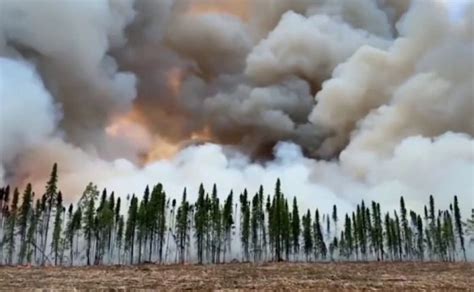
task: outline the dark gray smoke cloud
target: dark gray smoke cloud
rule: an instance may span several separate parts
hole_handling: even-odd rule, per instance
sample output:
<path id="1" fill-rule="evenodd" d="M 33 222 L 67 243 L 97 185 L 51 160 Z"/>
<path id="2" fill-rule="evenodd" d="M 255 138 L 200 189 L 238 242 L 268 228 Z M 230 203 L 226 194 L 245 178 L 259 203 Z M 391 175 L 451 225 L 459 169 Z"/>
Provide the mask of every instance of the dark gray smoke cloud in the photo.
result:
<path id="1" fill-rule="evenodd" d="M 104 128 L 115 114 L 124 113 L 130 109 L 136 94 L 136 76 L 132 73 L 119 70 L 116 60 L 107 53 L 113 48 L 125 45 L 124 29 L 133 19 L 135 14 L 131 1 L 12 1 L 6 0 L 1 2 L 1 30 L 3 35 L 1 53 L 4 57 L 25 59 L 35 65 L 44 83 L 55 100 L 61 107 L 64 114 L 60 122 L 66 141 L 85 148 L 91 147 L 105 156 L 108 151 L 104 134 Z"/>
<path id="2" fill-rule="evenodd" d="M 279 175 L 304 197 L 316 189 L 327 199 L 350 203 L 361 198 L 383 200 L 376 195 L 383 192 L 388 203 L 402 193 L 410 196 L 416 205 L 430 193 L 474 198 L 472 182 L 474 170 L 473 137 L 473 4 L 463 8 L 464 14 L 452 19 L 447 8 L 458 2 L 393 0 L 228 0 L 170 0 L 24 1 L 0 0 L 1 130 L 1 176 L 5 182 L 43 181 L 52 163 L 58 160 L 63 176 L 63 188 L 75 196 L 89 179 L 127 191 L 160 178 L 176 191 L 183 185 L 197 183 L 191 176 L 207 181 L 199 172 L 230 188 L 246 185 L 270 184 Z"/>

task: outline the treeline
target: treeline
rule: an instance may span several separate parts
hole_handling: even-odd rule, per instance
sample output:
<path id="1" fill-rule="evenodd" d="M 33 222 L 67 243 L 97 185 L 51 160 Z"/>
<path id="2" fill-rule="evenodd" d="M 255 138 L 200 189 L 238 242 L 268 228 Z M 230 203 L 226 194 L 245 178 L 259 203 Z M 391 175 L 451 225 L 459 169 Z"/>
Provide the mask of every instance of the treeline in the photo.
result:
<path id="1" fill-rule="evenodd" d="M 403 197 L 400 198 L 400 210 L 382 213 L 380 204 L 376 202 L 358 204 L 354 212 L 340 216 L 335 205 L 329 214 L 323 214 L 317 209 L 300 212 L 296 196 L 291 201 L 282 193 L 279 179 L 271 195 L 265 194 L 262 186 L 252 197 L 246 190 L 237 196 L 231 191 L 221 203 L 216 184 L 209 193 L 200 185 L 196 202 L 189 202 L 185 188 L 179 201 L 169 198 L 161 184 L 145 188 L 142 196 L 131 195 L 125 202 L 105 189 L 100 192 L 94 184 L 89 183 L 76 205 L 64 206 L 62 193 L 58 189 L 58 171 L 55 163 L 43 194 L 37 198 L 29 183 L 22 193 L 16 188 L 12 191 L 9 186 L 0 188 L 0 264 L 67 265 L 162 263 L 220 263 L 238 260 L 258 262 L 269 261 L 317 261 L 338 260 L 417 261 L 432 260 L 445 261 L 466 260 L 466 254 L 464 237 L 465 225 L 461 220 L 458 200 L 455 195 L 447 210 L 436 210 L 433 196 L 429 196 L 429 203 L 421 214 L 406 209 Z M 474 221 L 474 217 L 467 221 L 472 225 Z"/>

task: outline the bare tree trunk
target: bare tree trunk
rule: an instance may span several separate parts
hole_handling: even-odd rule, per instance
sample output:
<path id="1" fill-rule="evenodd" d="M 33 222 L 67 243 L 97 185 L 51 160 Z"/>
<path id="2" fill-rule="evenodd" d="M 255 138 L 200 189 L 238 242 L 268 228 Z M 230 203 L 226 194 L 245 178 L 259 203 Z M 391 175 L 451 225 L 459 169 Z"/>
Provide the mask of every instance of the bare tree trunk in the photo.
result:
<path id="1" fill-rule="evenodd" d="M 49 224 L 51 212 L 51 207 L 50 209 L 49 207 L 48 212 L 46 223 L 45 233 L 43 241 L 43 245 L 42 246 L 43 250 L 46 250 L 47 241 L 49 228 Z M 42 255 L 42 259 L 41 264 L 43 266 L 45 263 L 45 254 L 43 251 Z"/>

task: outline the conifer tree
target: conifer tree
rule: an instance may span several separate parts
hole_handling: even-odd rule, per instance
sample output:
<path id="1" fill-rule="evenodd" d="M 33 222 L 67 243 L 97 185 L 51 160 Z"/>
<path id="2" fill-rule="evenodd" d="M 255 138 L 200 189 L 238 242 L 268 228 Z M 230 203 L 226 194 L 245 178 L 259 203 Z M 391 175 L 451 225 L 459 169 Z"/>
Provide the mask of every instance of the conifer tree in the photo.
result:
<path id="1" fill-rule="evenodd" d="M 393 260 L 393 234 L 392 230 L 391 219 L 389 213 L 387 212 L 384 219 L 385 231 L 386 245 L 388 250 L 387 251 L 390 256 L 390 259 Z"/>
<path id="2" fill-rule="evenodd" d="M 28 227 L 26 235 L 26 250 L 25 254 L 27 263 L 31 263 L 32 261 L 33 251 L 35 248 L 36 244 L 36 240 L 35 236 L 36 234 L 37 222 L 39 218 L 39 214 L 38 213 L 33 206 L 34 198 L 35 194 L 33 193 L 32 192 L 31 201 L 31 205 L 27 225 Z M 38 205 L 40 201 L 36 200 L 36 204 Z"/>
<path id="3" fill-rule="evenodd" d="M 72 203 L 71 203 L 68 208 L 67 215 L 67 223 L 65 231 L 65 236 L 69 251 L 69 260 L 71 267 L 73 264 L 73 255 L 74 235 L 73 231 L 74 223 L 74 207 Z"/>
<path id="4" fill-rule="evenodd" d="M 323 214 L 322 223 L 326 222 L 326 240 L 329 241 L 331 240 L 331 227 L 330 222 L 331 220 L 329 214 Z"/>
<path id="5" fill-rule="evenodd" d="M 262 251 L 262 252 L 261 256 L 263 256 L 263 252 L 265 255 L 264 255 L 266 258 L 267 244 L 267 234 L 265 222 L 265 218 L 264 195 L 263 187 L 264 186 L 260 185 L 258 193 L 259 209 L 259 215 L 258 222 L 260 233 L 260 238 L 261 244 L 260 244 Z"/>
<path id="6" fill-rule="evenodd" d="M 42 256 L 42 265 L 46 264 L 45 263 L 46 250 L 49 230 L 49 225 L 51 218 L 52 209 L 55 202 L 58 191 L 58 185 L 57 187 L 58 180 L 57 165 L 56 162 L 53 166 L 50 176 L 48 183 L 47 181 L 46 190 L 44 195 L 45 209 L 45 227 L 44 231 L 42 249 L 43 251 Z"/>
<path id="7" fill-rule="evenodd" d="M 289 261 L 289 257 L 291 249 L 291 214 L 289 211 L 288 201 L 285 198 L 284 200 L 282 212 L 282 238 L 285 254 L 285 259 Z"/>
<path id="8" fill-rule="evenodd" d="M 3 188 L 3 192 L 0 192 L 2 195 L 2 197 L 0 201 L 0 216 L 1 214 L 0 221 L 0 228 L 2 232 L 1 234 L 0 232 L 1 237 L 0 244 L 0 264 L 4 263 L 3 262 L 3 252 L 5 241 L 5 233 L 7 228 L 6 223 L 9 213 L 9 204 L 10 192 L 10 188 L 7 184 L 7 186 Z"/>
<path id="9" fill-rule="evenodd" d="M 181 204 L 177 211 L 176 220 L 176 224 L 177 234 L 176 238 L 179 255 L 180 263 L 184 263 L 185 259 L 186 249 L 188 244 L 190 224 L 189 220 L 191 213 L 191 207 L 187 201 L 186 188 L 184 188 Z"/>
<path id="10" fill-rule="evenodd" d="M 167 216 L 166 218 L 167 209 L 169 205 L 169 199 L 167 200 L 166 194 L 163 190 L 163 192 L 161 192 L 159 208 L 158 225 L 158 235 L 159 241 L 158 245 L 159 249 L 159 261 L 161 264 L 163 257 L 163 253 L 165 242 L 165 237 L 167 222 Z M 161 184 L 158 185 L 161 187 Z"/>
<path id="11" fill-rule="evenodd" d="M 120 264 L 120 257 L 121 249 L 123 245 L 122 243 L 123 239 L 124 227 L 124 223 L 125 223 L 122 215 L 120 214 L 121 210 L 121 198 L 117 197 L 116 203 L 114 208 L 114 212 L 115 216 L 114 221 L 116 223 L 115 238 L 115 245 L 118 249 L 118 258 Z M 121 229 L 119 234 L 120 223 L 122 224 Z M 120 239 L 118 238 L 119 236 L 120 234 Z M 122 222 L 119 221 L 121 220 Z"/>
<path id="12" fill-rule="evenodd" d="M 346 257 L 347 259 L 347 246 L 345 238 L 345 233 L 343 229 L 340 233 L 339 240 L 339 254 L 338 259 L 341 259 L 341 257 Z"/>
<path id="13" fill-rule="evenodd" d="M 307 214 L 302 217 L 303 231 L 303 240 L 304 252 L 306 257 L 306 261 L 309 261 L 312 253 L 313 253 L 313 241 L 312 226 L 311 213 L 309 209 L 308 208 Z"/>
<path id="14" fill-rule="evenodd" d="M 4 187 L 0 187 L 0 228 L 3 228 L 2 222 L 3 220 L 3 203 L 5 191 L 5 189 Z"/>
<path id="15" fill-rule="evenodd" d="M 104 188 L 102 195 L 100 204 L 96 211 L 96 222 L 95 226 L 96 240 L 96 247 L 95 260 L 96 264 L 101 264 L 106 250 L 110 245 L 109 240 L 110 235 L 113 229 L 114 219 L 113 201 L 115 201 L 114 197 L 107 200 L 107 193 Z"/>
<path id="16" fill-rule="evenodd" d="M 445 253 L 447 253 L 447 257 L 449 261 L 455 261 L 456 241 L 453 223 L 450 213 L 447 209 L 443 213 L 443 228 L 442 228 L 444 247 L 445 245 Z"/>
<path id="17" fill-rule="evenodd" d="M 292 220 L 291 225 L 292 223 L 292 238 L 293 252 L 297 255 L 298 255 L 300 246 L 300 236 L 301 230 L 300 219 L 297 202 L 296 197 L 294 197 L 293 200 Z"/>
<path id="18" fill-rule="evenodd" d="M 22 197 L 22 202 L 19 211 L 17 224 L 18 226 L 18 233 L 20 240 L 20 249 L 18 258 L 18 262 L 21 266 L 24 262 L 26 255 L 28 243 L 27 238 L 27 231 L 28 223 L 30 223 L 30 217 L 33 216 L 32 211 L 32 198 L 33 200 L 32 184 L 28 183 Z"/>
<path id="19" fill-rule="evenodd" d="M 8 184 L 6 187 L 2 188 L 3 192 L 0 192 L 2 195 L 2 199 L 0 199 L 0 216 L 1 214 L 0 221 L 0 227 L 4 228 L 5 218 L 6 217 L 7 217 L 8 210 L 9 208 L 10 190 L 10 186 Z M 0 251 L 1 253 L 3 249 L 2 248 L 3 241 L 0 241 Z"/>
<path id="20" fill-rule="evenodd" d="M 335 205 L 333 205 L 332 216 L 332 218 L 334 225 L 335 234 L 337 235 L 338 233 L 338 223 L 337 206 Z"/>
<path id="21" fill-rule="evenodd" d="M 211 249 L 212 225 L 212 216 L 211 212 L 212 206 L 211 197 L 210 199 L 209 193 L 206 193 L 204 204 L 204 239 L 205 237 L 204 244 L 205 256 L 206 260 L 209 264 L 210 261 Z"/>
<path id="22" fill-rule="evenodd" d="M 6 245 L 7 253 L 7 261 L 6 259 L 7 264 L 13 264 L 13 257 L 15 250 L 15 240 L 16 222 L 18 214 L 18 208 L 19 192 L 17 188 L 14 188 L 13 196 L 10 209 L 6 208 L 5 210 L 6 218 L 6 229 L 4 234 L 4 238 L 3 240 Z"/>
<path id="23" fill-rule="evenodd" d="M 117 255 L 118 257 L 118 264 L 121 264 L 121 250 L 123 243 L 124 225 L 124 220 L 123 215 L 120 215 L 117 222 L 116 242 L 116 245 L 118 249 Z"/>
<path id="24" fill-rule="evenodd" d="M 356 216 L 355 212 L 352 212 L 351 223 L 352 221 L 352 230 L 353 236 L 352 234 L 353 249 L 355 253 L 355 259 L 358 260 L 359 254 L 359 236 L 358 221 L 356 220 Z"/>
<path id="25" fill-rule="evenodd" d="M 379 203 L 376 204 L 377 212 L 377 223 L 376 221 L 377 227 L 377 240 L 379 244 L 379 247 L 380 257 L 383 262 L 385 254 L 384 247 L 383 233 L 383 229 L 382 225 L 383 225 L 382 221 L 382 217 Z"/>
<path id="26" fill-rule="evenodd" d="M 398 252 L 398 259 L 401 260 L 402 260 L 402 239 L 401 234 L 399 217 L 396 211 L 394 211 L 394 215 L 395 219 L 394 223 L 395 229 L 395 243 L 394 243 Z"/>
<path id="27" fill-rule="evenodd" d="M 445 260 L 443 248 L 442 235 L 441 216 L 438 215 L 435 220 L 435 228 L 434 232 L 435 236 L 435 249 L 436 255 L 438 259 L 443 261 Z"/>
<path id="28" fill-rule="evenodd" d="M 42 205 L 41 200 L 36 200 L 35 208 L 34 213 L 34 217 L 31 218 L 31 222 L 29 227 L 28 236 L 28 241 L 30 244 L 30 249 L 32 249 L 33 250 L 28 253 L 28 262 L 32 262 L 32 257 L 33 259 L 36 264 L 38 260 L 37 256 L 38 246 L 39 246 L 38 241 L 40 240 L 39 235 L 43 233 L 40 229 L 41 225 L 42 211 Z"/>
<path id="29" fill-rule="evenodd" d="M 153 187 L 150 195 L 149 202 L 147 206 L 146 215 L 146 231 L 148 239 L 148 252 L 147 259 L 148 257 L 148 262 L 152 262 L 152 257 L 154 249 L 156 250 L 156 245 L 160 239 L 161 235 L 158 227 L 161 214 L 160 206 L 161 200 L 161 195 L 162 189 L 160 188 L 162 184 L 158 184 Z M 158 260 L 161 262 L 161 259 Z"/>
<path id="30" fill-rule="evenodd" d="M 142 249 L 145 245 L 146 247 L 147 237 L 147 231 L 148 224 L 147 220 L 148 214 L 147 214 L 149 195 L 149 190 L 147 185 L 144 195 L 144 196 L 139 205 L 137 216 L 137 228 L 138 250 L 138 263 L 142 263 Z"/>
<path id="31" fill-rule="evenodd" d="M 196 241 L 198 263 L 201 264 L 203 263 L 203 257 L 205 246 L 205 239 L 206 225 L 207 213 L 205 197 L 205 192 L 202 182 L 199 188 L 197 201 L 195 205 L 194 222 L 194 233 Z"/>
<path id="32" fill-rule="evenodd" d="M 281 182 L 278 178 L 275 187 L 275 191 L 273 199 L 273 205 L 271 208 L 271 216 L 270 220 L 271 224 L 271 229 L 274 245 L 274 253 L 276 261 L 282 261 L 282 257 L 281 253 L 282 253 L 283 232 L 282 228 L 284 223 L 283 219 L 284 213 L 284 199 L 283 195 L 281 191 Z"/>
<path id="33" fill-rule="evenodd" d="M 224 240 L 224 254 L 223 252 L 224 259 L 224 263 L 226 259 L 226 255 L 227 251 L 231 252 L 231 244 L 232 230 L 234 226 L 233 211 L 233 193 L 231 190 L 230 192 L 226 200 L 225 200 L 223 212 L 223 218 Z"/>
<path id="34" fill-rule="evenodd" d="M 431 244 L 430 252 L 431 256 L 432 256 L 438 252 L 439 243 L 437 239 L 438 239 L 437 232 L 437 224 L 435 214 L 435 208 L 434 197 L 430 194 L 429 201 L 429 214 L 428 218 L 430 223 L 429 224 L 429 231 L 428 235 L 431 240 Z"/>
<path id="35" fill-rule="evenodd" d="M 152 243 L 156 235 L 157 246 L 158 252 L 158 259 L 161 264 L 163 257 L 163 248 L 165 239 L 166 223 L 166 195 L 163 189 L 162 184 L 159 183 L 153 188 L 150 201 L 149 208 L 148 216 L 149 224 L 150 241 L 149 246 L 149 261 L 151 261 L 152 249 Z"/>
<path id="36" fill-rule="evenodd" d="M 210 214 L 211 244 L 211 263 L 219 263 L 219 259 L 221 246 L 222 220 L 222 214 L 220 206 L 220 202 L 217 193 L 217 187 L 214 183 L 211 198 Z"/>
<path id="37" fill-rule="evenodd" d="M 110 217 L 108 226 L 107 227 L 108 231 L 107 238 L 107 248 L 109 256 L 110 257 L 113 249 L 112 242 L 113 235 L 115 228 L 116 223 L 117 223 L 115 215 L 115 193 L 111 192 L 109 199 L 107 203 L 108 208 L 106 216 L 107 218 Z"/>
<path id="38" fill-rule="evenodd" d="M 462 252 L 463 252 L 463 256 L 465 261 L 467 260 L 466 255 L 464 239 L 464 233 L 462 225 L 461 215 L 457 196 L 454 196 L 454 212 L 455 226 L 456 232 L 458 236 Z"/>
<path id="39" fill-rule="evenodd" d="M 379 231 L 379 224 L 378 218 L 377 205 L 375 201 L 372 201 L 371 207 L 372 209 L 372 213 L 373 231 L 371 237 L 371 239 L 375 254 L 375 256 L 379 261 L 380 259 L 380 252 Z"/>
<path id="40" fill-rule="evenodd" d="M 57 265 L 58 263 L 59 256 L 60 250 L 61 235 L 62 229 L 62 215 L 63 211 L 62 198 L 62 194 L 63 193 L 59 192 L 56 197 L 55 208 L 56 212 L 55 217 L 53 231 L 53 236 L 51 244 L 51 249 L 54 253 L 54 264 Z"/>
<path id="41" fill-rule="evenodd" d="M 346 256 L 348 259 L 352 257 L 353 249 L 353 236 L 351 220 L 348 214 L 346 214 L 345 219 L 344 229 L 345 241 L 346 250 L 345 252 Z"/>
<path id="42" fill-rule="evenodd" d="M 323 236 L 320 221 L 319 211 L 320 210 L 316 209 L 315 214 L 315 218 L 313 228 L 315 249 L 314 250 L 316 259 L 325 259 L 326 257 L 326 247 Z"/>
<path id="43" fill-rule="evenodd" d="M 115 205 L 115 221 L 118 222 L 120 218 L 121 214 L 120 216 L 121 208 L 121 198 L 119 197 L 118 196 L 117 201 Z"/>
<path id="44" fill-rule="evenodd" d="M 418 215 L 417 218 L 417 239 L 418 257 L 421 260 L 425 259 L 424 258 L 424 241 L 423 228 L 423 224 L 422 219 L 420 215 Z"/>
<path id="45" fill-rule="evenodd" d="M 258 223 L 259 217 L 259 204 L 258 193 L 253 197 L 252 202 L 251 223 L 251 231 L 252 247 L 254 258 L 254 262 L 258 262 L 260 253 L 259 238 L 259 227 Z"/>
<path id="46" fill-rule="evenodd" d="M 336 236 L 334 236 L 332 241 L 330 242 L 329 246 L 330 260 L 333 261 L 334 261 L 334 253 L 338 247 L 339 246 L 339 242 Z"/>
<path id="47" fill-rule="evenodd" d="M 310 210 L 300 218 L 297 197 L 293 198 L 291 206 L 281 190 L 281 182 L 277 180 L 273 194 L 264 199 L 263 187 L 250 199 L 246 189 L 240 196 L 240 213 L 238 203 L 234 205 L 232 190 L 222 205 L 218 196 L 217 187 L 214 183 L 211 193 L 206 193 L 202 184 L 196 201 L 191 203 L 187 201 L 185 188 L 180 206 L 176 206 L 176 200 L 172 200 L 172 209 L 161 184 L 154 185 L 152 191 L 147 187 L 141 201 L 134 194 L 131 199 L 127 198 L 128 212 L 127 216 L 121 215 L 121 199 L 112 192 L 109 197 L 105 188 L 100 197 L 96 186 L 89 183 L 77 205 L 71 204 L 66 213 L 62 203 L 62 194 L 57 188 L 57 166 L 53 168 L 44 196 L 35 201 L 31 184 L 27 185 L 19 201 L 20 192 L 16 188 L 10 197 L 9 186 L 0 187 L 0 234 L 2 238 L 0 249 L 0 263 L 15 264 L 33 263 L 42 265 L 53 255 L 55 265 L 62 265 L 65 251 L 69 253 L 67 263 L 71 265 L 78 264 L 91 264 L 91 257 L 95 255 L 94 264 L 123 263 L 121 256 L 128 256 L 130 264 L 151 261 L 154 256 L 161 264 L 164 245 L 167 249 L 163 260 L 167 262 L 168 249 L 176 251 L 176 260 L 182 263 L 196 259 L 200 263 L 208 262 L 220 263 L 222 254 L 225 263 L 233 238 L 234 219 L 240 221 L 240 254 L 243 260 L 261 261 L 271 259 L 278 261 L 300 258 L 300 245 L 306 261 L 326 259 L 328 252 L 331 260 L 341 259 L 370 260 L 429 260 L 455 261 L 460 249 L 465 257 L 464 224 L 472 229 L 473 220 L 462 223 L 458 198 L 445 210 L 435 209 L 434 196 L 429 196 L 429 203 L 424 209 L 424 216 L 406 208 L 404 198 L 400 197 L 400 210 L 390 210 L 382 218 L 380 204 L 374 201 L 367 207 L 361 202 L 352 214 L 343 214 L 343 230 L 338 232 L 337 206 L 321 217 L 318 208 L 314 214 L 314 221 Z M 49 223 L 52 227 L 52 234 L 48 235 Z M 195 241 L 188 240 L 193 233 Z M 45 249 L 43 245 L 51 240 Z M 267 257 L 267 250 L 272 254 Z"/>
<path id="48" fill-rule="evenodd" d="M 95 215 L 96 211 L 95 206 L 95 201 L 99 195 L 99 191 L 97 190 L 97 186 L 92 183 L 89 183 L 84 192 L 80 200 L 80 208 L 84 210 L 84 218 L 82 227 L 84 231 L 84 235 L 86 242 L 86 251 L 87 265 L 91 265 L 91 261 L 92 243 L 93 239 L 95 230 Z"/>
<path id="49" fill-rule="evenodd" d="M 407 258 L 410 256 L 411 252 L 411 240 L 412 242 L 411 235 L 411 230 L 409 229 L 407 217 L 407 212 L 403 196 L 401 196 L 400 201 L 400 210 L 402 229 L 402 238 L 404 249 L 404 257 Z"/>
<path id="50" fill-rule="evenodd" d="M 130 264 L 133 264 L 134 260 L 135 240 L 135 236 L 136 230 L 138 223 L 138 199 L 133 195 L 130 201 L 130 205 L 129 207 L 126 225 L 125 234 L 125 249 L 129 251 L 130 257 L 130 261 L 129 259 Z"/>
<path id="51" fill-rule="evenodd" d="M 268 233 L 267 239 L 268 237 L 268 241 L 267 243 L 271 256 L 272 260 L 274 256 L 274 241 L 273 237 L 274 233 L 272 228 L 273 222 L 272 224 L 273 218 L 273 214 L 272 207 L 270 195 L 267 195 L 265 206 L 265 210 L 267 215 L 268 220 L 267 221 L 267 227 L 266 229 Z"/>
<path id="52" fill-rule="evenodd" d="M 359 229 L 360 246 L 361 250 L 361 254 L 366 261 L 367 259 L 367 229 L 366 210 L 364 201 L 362 199 L 361 203 L 360 208 L 361 209 L 357 208 L 357 217 Z"/>
<path id="53" fill-rule="evenodd" d="M 372 252 L 374 249 L 374 241 L 372 240 L 374 236 L 374 230 L 372 224 L 370 210 L 369 208 L 365 208 L 365 214 L 366 212 L 365 218 L 366 224 L 365 222 L 366 230 L 366 242 L 369 242 L 370 239 L 370 246 L 368 243 L 368 249 L 369 249 L 368 253 L 372 253 Z"/>
<path id="54" fill-rule="evenodd" d="M 431 260 L 433 256 L 433 247 L 431 231 L 432 229 L 432 223 L 429 216 L 427 207 L 425 204 L 424 209 L 424 213 L 425 227 L 424 232 L 426 241 L 426 245 L 428 253 L 429 259 Z"/>
<path id="55" fill-rule="evenodd" d="M 241 217 L 241 224 L 240 228 L 241 234 L 241 241 L 243 254 L 242 255 L 244 260 L 247 261 L 249 260 L 249 252 L 250 224 L 250 209 L 247 190 L 245 189 L 243 193 L 240 196 L 240 201 L 241 211 L 240 209 Z"/>

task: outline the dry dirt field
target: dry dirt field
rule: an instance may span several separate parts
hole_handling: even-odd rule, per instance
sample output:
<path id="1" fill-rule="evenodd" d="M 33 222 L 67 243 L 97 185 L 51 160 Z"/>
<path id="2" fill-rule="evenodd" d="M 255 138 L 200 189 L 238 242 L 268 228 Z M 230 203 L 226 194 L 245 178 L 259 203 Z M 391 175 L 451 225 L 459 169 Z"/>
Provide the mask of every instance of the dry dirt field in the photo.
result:
<path id="1" fill-rule="evenodd" d="M 474 291 L 474 263 L 321 263 L 313 264 L 291 263 L 274 263 L 261 265 L 247 264 L 199 265 L 173 265 L 161 266 L 155 265 L 63 268 L 59 267 L 0 267 L 0 291 L 12 291 L 20 289 L 51 288 L 55 290 L 68 290 L 105 289 L 109 291 L 125 291 L 139 288 L 165 290 L 216 290 L 237 289 L 244 290 L 257 289 L 294 291 L 301 290 L 393 290 L 401 291 L 414 290 L 442 290 L 446 291 L 459 290 Z"/>

